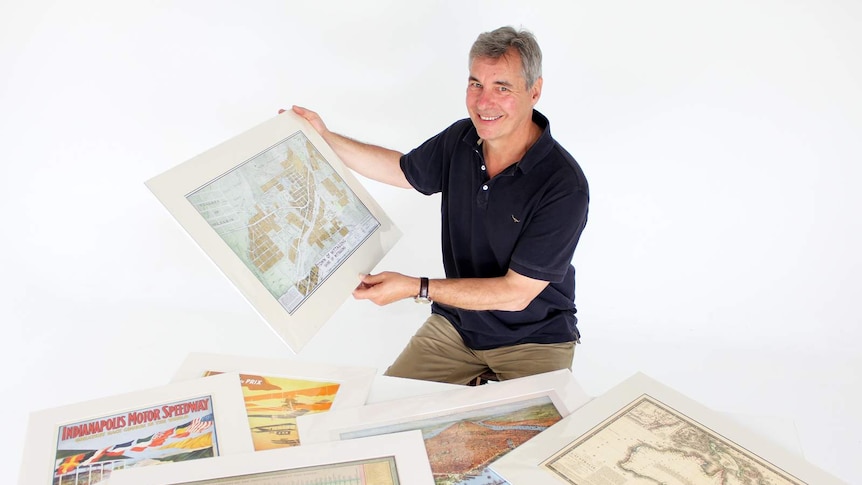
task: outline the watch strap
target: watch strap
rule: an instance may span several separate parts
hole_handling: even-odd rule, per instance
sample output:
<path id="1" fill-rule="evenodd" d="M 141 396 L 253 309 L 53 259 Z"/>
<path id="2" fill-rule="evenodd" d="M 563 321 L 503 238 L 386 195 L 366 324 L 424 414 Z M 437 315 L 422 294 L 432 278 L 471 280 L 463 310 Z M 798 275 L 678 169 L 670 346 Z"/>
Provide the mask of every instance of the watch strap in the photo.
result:
<path id="1" fill-rule="evenodd" d="M 420 288 L 418 296 L 421 299 L 428 299 L 429 283 L 429 279 L 426 277 L 420 277 Z"/>
<path id="2" fill-rule="evenodd" d="M 420 287 L 418 295 L 413 299 L 418 303 L 430 303 L 431 301 L 429 297 L 429 279 L 426 277 L 420 277 Z"/>

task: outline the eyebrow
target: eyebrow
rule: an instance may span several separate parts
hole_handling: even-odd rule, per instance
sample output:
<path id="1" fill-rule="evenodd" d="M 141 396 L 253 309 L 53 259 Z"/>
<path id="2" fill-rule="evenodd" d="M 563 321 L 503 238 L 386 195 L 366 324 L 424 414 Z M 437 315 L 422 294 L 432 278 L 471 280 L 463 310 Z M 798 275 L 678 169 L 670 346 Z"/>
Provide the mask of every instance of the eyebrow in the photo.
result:
<path id="1" fill-rule="evenodd" d="M 498 85 L 500 85 L 508 87 L 512 87 L 514 85 L 513 84 L 507 81 L 502 80 L 498 80 L 493 82 L 493 84 Z M 473 76 L 469 76 L 469 81 L 474 81 L 478 82 L 482 84 L 478 79 Z"/>

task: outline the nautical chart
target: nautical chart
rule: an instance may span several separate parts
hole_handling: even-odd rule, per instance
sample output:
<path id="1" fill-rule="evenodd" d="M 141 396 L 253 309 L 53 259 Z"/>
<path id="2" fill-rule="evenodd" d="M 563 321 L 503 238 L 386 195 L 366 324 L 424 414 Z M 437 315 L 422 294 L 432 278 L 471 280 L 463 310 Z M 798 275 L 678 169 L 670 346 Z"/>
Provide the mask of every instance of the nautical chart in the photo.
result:
<path id="1" fill-rule="evenodd" d="M 581 485 L 591 485 L 624 483 L 634 485 L 741 485 L 746 484 L 799 485 L 803 483 L 792 478 L 776 467 L 704 427 L 649 396 L 645 395 L 541 464 L 569 483 Z"/>
<path id="2" fill-rule="evenodd" d="M 293 313 L 381 224 L 302 132 L 298 131 L 191 193 L 185 197 L 288 313 Z"/>

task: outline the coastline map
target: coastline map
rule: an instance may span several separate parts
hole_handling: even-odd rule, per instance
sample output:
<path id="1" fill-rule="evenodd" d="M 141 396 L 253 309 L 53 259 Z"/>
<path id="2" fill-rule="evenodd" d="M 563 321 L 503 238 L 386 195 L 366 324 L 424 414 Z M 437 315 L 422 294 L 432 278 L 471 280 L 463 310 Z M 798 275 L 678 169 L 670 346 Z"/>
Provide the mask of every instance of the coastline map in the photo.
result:
<path id="1" fill-rule="evenodd" d="M 379 227 L 380 223 L 302 132 L 297 132 L 185 196 L 197 211 L 289 314 L 294 313 L 309 296 Z"/>
<path id="2" fill-rule="evenodd" d="M 752 484 L 775 485 L 803 485 L 799 481 L 750 452 L 722 438 L 701 425 L 649 396 L 644 395 L 589 432 L 568 445 L 541 465 L 568 483 L 580 485 L 619 483 L 638 485 L 737 485 Z"/>

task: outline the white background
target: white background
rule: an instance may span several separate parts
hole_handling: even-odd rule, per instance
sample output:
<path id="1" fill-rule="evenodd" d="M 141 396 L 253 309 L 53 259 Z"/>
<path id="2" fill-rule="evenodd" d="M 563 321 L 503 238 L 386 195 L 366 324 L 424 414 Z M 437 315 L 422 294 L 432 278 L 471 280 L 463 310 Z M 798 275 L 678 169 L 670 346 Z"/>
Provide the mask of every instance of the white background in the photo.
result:
<path id="1" fill-rule="evenodd" d="M 537 1 L 425 2 L 223 2 L 3 1 L 0 5 L 0 203 L 3 209 L 0 293 L 0 359 L 4 370 L 1 470 L 17 470 L 29 411 L 166 384 L 189 350 L 387 367 L 428 311 L 408 300 L 382 308 L 349 299 L 297 357 L 291 353 L 144 186 L 144 181 L 275 115 L 278 108 L 300 103 L 319 111 L 331 129 L 404 152 L 464 115 L 468 49 L 478 33 L 508 24 L 533 29 L 545 53 L 543 96 L 537 107 L 550 118 L 553 134 L 579 160 L 591 184 L 590 219 L 575 256 L 582 338 L 573 371 L 588 393 L 598 395 L 639 370 L 719 411 L 786 423 L 808 460 L 853 483 L 861 482 L 856 466 L 862 445 L 860 276 L 862 144 L 862 3 L 852 0 L 823 2 L 786 0 L 558 2 Z M 440 276 L 438 199 L 362 180 L 405 235 L 377 269 Z"/>

